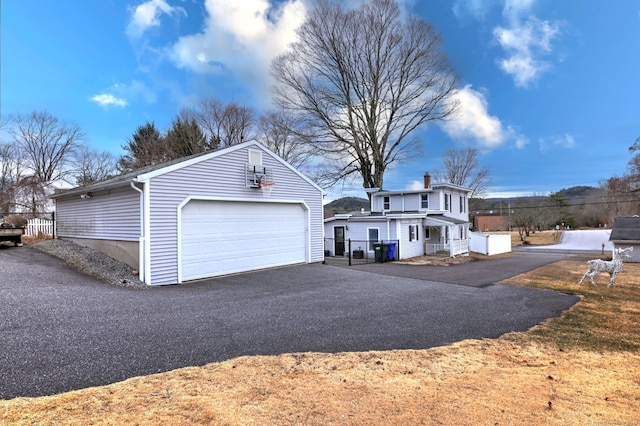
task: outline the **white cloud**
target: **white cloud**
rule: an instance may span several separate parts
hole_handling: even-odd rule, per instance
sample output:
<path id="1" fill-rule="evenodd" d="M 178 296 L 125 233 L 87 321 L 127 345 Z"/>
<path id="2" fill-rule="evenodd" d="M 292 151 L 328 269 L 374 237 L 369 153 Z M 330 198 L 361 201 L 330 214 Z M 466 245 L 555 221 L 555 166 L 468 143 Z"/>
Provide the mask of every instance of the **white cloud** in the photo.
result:
<path id="1" fill-rule="evenodd" d="M 476 142 L 481 149 L 494 149 L 511 140 L 517 148 L 522 150 L 529 142 L 528 138 L 515 127 L 509 125 L 505 126 L 498 117 L 490 115 L 488 111 L 488 101 L 482 92 L 473 89 L 471 85 L 456 90 L 451 98 L 458 103 L 455 113 L 446 121 L 440 123 L 441 128 L 454 140 Z"/>
<path id="2" fill-rule="evenodd" d="M 266 89 L 271 60 L 279 54 L 284 52 L 290 43 L 295 40 L 295 30 L 306 19 L 306 9 L 302 0 L 290 0 L 274 6 L 269 0 L 207 0 L 205 6 L 207 17 L 203 32 L 180 38 L 170 49 L 170 58 L 178 67 L 192 70 L 199 73 L 210 73 L 224 71 L 233 73 L 244 81 L 252 85 L 263 84 Z"/>
<path id="3" fill-rule="evenodd" d="M 567 134 L 566 133 L 562 135 L 557 135 L 545 138 L 541 138 L 539 141 L 540 147 L 540 151 L 545 152 L 557 148 L 572 149 L 576 147 L 575 139 L 573 135 Z"/>
<path id="4" fill-rule="evenodd" d="M 521 149 L 522 149 L 527 145 L 529 144 L 529 139 L 525 136 L 516 131 L 512 128 L 510 128 L 511 131 L 513 135 L 514 141 L 516 148 Z"/>
<path id="5" fill-rule="evenodd" d="M 130 84 L 118 83 L 114 84 L 114 85 L 89 99 L 105 107 L 113 106 L 122 107 L 126 107 L 129 102 L 127 99 L 131 100 L 134 99 L 141 98 L 148 103 L 155 103 L 157 99 L 156 94 L 143 83 L 134 79 Z"/>
<path id="6" fill-rule="evenodd" d="M 413 180 L 407 185 L 406 190 L 419 190 L 424 189 L 424 181 Z"/>
<path id="7" fill-rule="evenodd" d="M 104 94 L 99 94 L 92 97 L 89 99 L 95 102 L 102 106 L 113 106 L 124 107 L 128 104 L 126 100 L 118 98 L 111 94 L 106 94 L 102 93 Z"/>
<path id="8" fill-rule="evenodd" d="M 532 15 L 530 11 L 535 0 L 506 0 L 503 10 L 503 15 L 506 20 L 506 25 L 494 28 L 493 35 L 508 56 L 498 61 L 499 67 L 513 78 L 517 87 L 526 87 L 543 73 L 550 68 L 550 63 L 540 58 L 551 53 L 552 49 L 552 42 L 560 33 L 560 23 L 541 20 Z M 528 16 L 524 20 L 523 16 Z"/>
<path id="9" fill-rule="evenodd" d="M 170 6 L 165 0 L 150 0 L 130 9 L 131 15 L 131 19 L 126 30 L 126 34 L 130 37 L 138 39 L 150 28 L 155 27 L 160 25 L 159 17 L 163 14 L 171 15 L 177 12 L 186 13 L 182 8 Z"/>
<path id="10" fill-rule="evenodd" d="M 488 103 L 484 95 L 480 92 L 473 89 L 470 84 L 460 89 L 456 90 L 452 96 L 453 100 L 459 102 L 453 117 L 441 124 L 442 129 L 452 138 L 458 140 L 472 140 L 477 142 L 481 146 L 485 148 L 494 148 L 502 144 L 506 138 L 505 130 L 501 122 L 497 117 L 489 115 L 488 110 Z"/>
<path id="11" fill-rule="evenodd" d="M 457 0 L 453 2 L 452 10 L 458 19 L 462 19 L 469 16 L 478 20 L 484 20 L 486 15 L 498 0 Z"/>

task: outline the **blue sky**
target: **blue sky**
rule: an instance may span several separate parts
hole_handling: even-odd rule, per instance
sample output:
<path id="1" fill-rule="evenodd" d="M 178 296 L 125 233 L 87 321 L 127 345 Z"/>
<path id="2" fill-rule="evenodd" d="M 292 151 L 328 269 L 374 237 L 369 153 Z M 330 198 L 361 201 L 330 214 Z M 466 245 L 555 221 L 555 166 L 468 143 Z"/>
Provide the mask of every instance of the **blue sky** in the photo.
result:
<path id="1" fill-rule="evenodd" d="M 640 134 L 640 0 L 597 1 L 593 0 L 404 0 L 401 8 L 430 22 L 443 36 L 443 46 L 461 80 L 456 96 L 460 102 L 457 119 L 441 125 L 431 124 L 416 135 L 422 142 L 422 153 L 388 171 L 384 189 L 404 189 L 421 182 L 424 172 L 439 169 L 444 151 L 471 145 L 479 149 L 481 165 L 491 168 L 492 194 L 544 194 L 577 185 L 598 185 L 601 180 L 623 173 L 630 156 L 628 148 Z M 296 28 L 313 5 L 313 0 L 274 1 L 270 0 L 85 0 L 81 1 L 7 0 L 1 2 L 0 114 L 6 115 L 42 110 L 80 125 L 86 133 L 88 145 L 121 155 L 121 146 L 145 121 L 154 121 L 159 128 L 166 129 L 180 109 L 212 96 L 264 111 L 270 104 L 269 62 L 293 40 Z M 357 182 L 330 189 L 328 198 L 364 194 Z"/>

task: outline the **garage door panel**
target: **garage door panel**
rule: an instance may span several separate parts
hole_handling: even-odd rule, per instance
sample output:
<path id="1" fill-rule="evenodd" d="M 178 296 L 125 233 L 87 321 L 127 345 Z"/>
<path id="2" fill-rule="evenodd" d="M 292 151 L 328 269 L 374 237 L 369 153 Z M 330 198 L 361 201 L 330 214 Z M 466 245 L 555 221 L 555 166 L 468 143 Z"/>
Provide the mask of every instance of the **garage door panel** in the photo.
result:
<path id="1" fill-rule="evenodd" d="M 307 211 L 299 204 L 273 203 L 252 203 L 197 200 L 187 203 L 182 209 L 181 268 L 182 281 L 189 280 L 271 267 L 306 262 L 307 245 Z"/>

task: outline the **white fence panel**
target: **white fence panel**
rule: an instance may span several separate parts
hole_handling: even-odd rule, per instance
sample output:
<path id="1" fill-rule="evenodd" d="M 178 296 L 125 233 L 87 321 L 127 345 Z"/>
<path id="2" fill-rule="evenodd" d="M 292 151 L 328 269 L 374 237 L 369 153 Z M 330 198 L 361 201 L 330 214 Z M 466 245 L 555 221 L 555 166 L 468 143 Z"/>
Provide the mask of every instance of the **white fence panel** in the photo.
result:
<path id="1" fill-rule="evenodd" d="M 507 234 L 485 234 L 473 232 L 470 235 L 470 251 L 471 251 L 487 255 L 493 255 L 511 252 L 511 236 Z"/>
<path id="2" fill-rule="evenodd" d="M 39 218 L 29 219 L 25 228 L 25 235 L 32 236 L 37 236 L 41 232 L 45 235 L 53 235 L 53 221 Z"/>

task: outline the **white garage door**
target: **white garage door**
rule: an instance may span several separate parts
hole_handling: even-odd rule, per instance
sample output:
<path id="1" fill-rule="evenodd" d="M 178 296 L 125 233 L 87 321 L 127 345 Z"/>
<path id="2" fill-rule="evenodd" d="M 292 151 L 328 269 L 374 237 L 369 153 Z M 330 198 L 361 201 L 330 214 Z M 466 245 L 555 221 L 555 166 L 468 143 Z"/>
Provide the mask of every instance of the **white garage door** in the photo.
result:
<path id="1" fill-rule="evenodd" d="M 307 211 L 299 204 L 237 202 L 192 200 L 183 207 L 181 222 L 181 252 L 180 256 L 182 281 L 305 262 L 307 247 Z"/>

